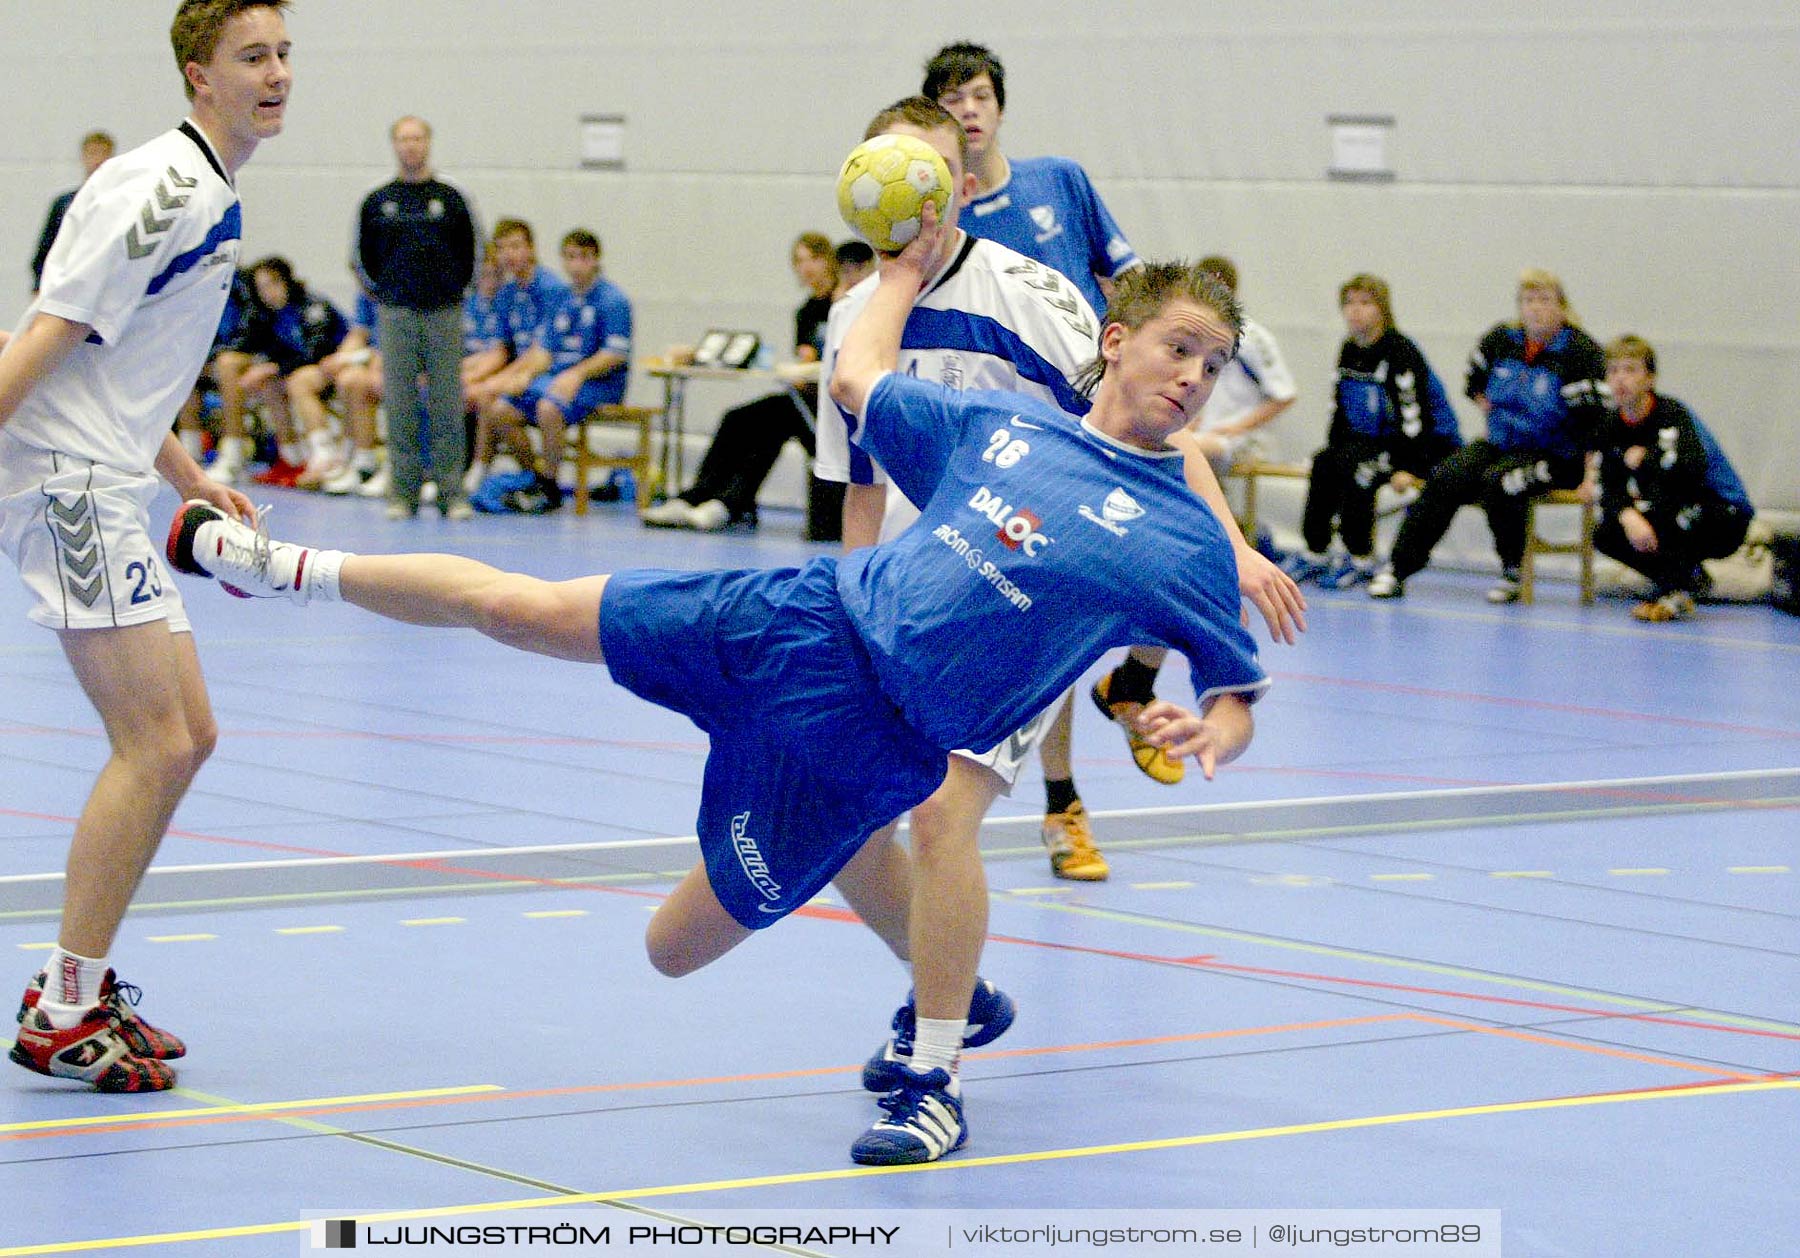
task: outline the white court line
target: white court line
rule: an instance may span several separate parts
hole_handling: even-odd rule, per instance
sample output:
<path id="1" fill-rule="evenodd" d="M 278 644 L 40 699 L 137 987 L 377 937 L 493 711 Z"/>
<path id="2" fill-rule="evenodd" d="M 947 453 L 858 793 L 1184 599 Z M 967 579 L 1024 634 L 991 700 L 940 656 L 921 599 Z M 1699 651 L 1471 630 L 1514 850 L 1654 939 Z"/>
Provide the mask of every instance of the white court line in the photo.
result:
<path id="1" fill-rule="evenodd" d="M 1530 783 L 1186 805 L 1174 805 L 1089 812 L 1090 820 L 1195 816 L 1224 813 L 1257 813 L 1281 809 L 1406 801 L 1474 799 L 1542 792 L 1599 792 L 1680 784 L 1699 785 L 1737 781 L 1800 779 L 1800 768 L 1793 768 L 1558 782 Z M 698 844 L 697 834 L 641 839 L 510 847 L 466 848 L 431 851 L 150 867 L 148 875 L 205 873 L 378 864 L 403 864 L 428 861 L 561 853 L 622 851 Z M 1017 816 L 984 818 L 981 826 L 1040 825 L 1042 819 L 1034 813 Z M 0 876 L 0 885 L 59 880 L 66 876 L 61 872 Z"/>

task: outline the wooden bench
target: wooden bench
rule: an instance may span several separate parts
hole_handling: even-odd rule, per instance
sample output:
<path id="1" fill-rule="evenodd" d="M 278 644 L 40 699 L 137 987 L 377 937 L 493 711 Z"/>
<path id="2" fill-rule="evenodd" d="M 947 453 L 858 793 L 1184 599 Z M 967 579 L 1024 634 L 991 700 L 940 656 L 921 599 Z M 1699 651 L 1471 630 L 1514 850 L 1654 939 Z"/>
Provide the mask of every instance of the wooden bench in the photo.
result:
<path id="1" fill-rule="evenodd" d="M 1576 490 L 1554 489 L 1548 493 L 1528 500 L 1526 516 L 1526 546 L 1521 564 L 1519 602 L 1528 605 L 1534 603 L 1535 561 L 1539 555 L 1575 554 L 1579 557 L 1580 587 L 1580 603 L 1585 606 L 1595 602 L 1595 552 L 1593 539 L 1597 520 L 1597 504 L 1584 500 Z M 1549 542 L 1539 534 L 1537 526 L 1537 509 L 1546 506 L 1575 506 L 1581 510 L 1578 537 L 1568 542 Z"/>
<path id="2" fill-rule="evenodd" d="M 1245 486 L 1244 507 L 1240 521 L 1240 527 L 1247 538 L 1253 539 L 1257 536 L 1258 514 L 1258 480 L 1264 477 L 1291 479 L 1310 479 L 1310 463 L 1282 463 L 1252 458 L 1232 464 L 1226 475 L 1243 480 Z"/>
<path id="3" fill-rule="evenodd" d="M 608 403 L 596 408 L 566 429 L 576 469 L 575 514 L 584 517 L 589 511 L 589 474 L 591 470 L 631 469 L 636 489 L 636 508 L 640 516 L 648 506 L 654 483 L 651 453 L 653 428 L 663 415 L 661 409 Z M 613 456 L 594 453 L 589 430 L 604 425 L 637 427 L 635 451 L 629 455 Z"/>
<path id="4" fill-rule="evenodd" d="M 1595 600 L 1595 554 L 1593 539 L 1597 518 L 1597 506 L 1582 499 L 1576 490 L 1557 489 L 1528 501 L 1526 519 L 1526 546 L 1521 566 L 1519 603 L 1530 605 L 1535 601 L 1535 563 L 1538 556 L 1570 554 L 1578 556 L 1581 605 L 1591 605 Z M 1282 463 L 1255 458 L 1232 465 L 1227 474 L 1244 481 L 1245 497 L 1241 526 L 1246 537 L 1255 538 L 1258 520 L 1258 480 L 1264 477 L 1307 479 L 1310 475 L 1310 464 Z M 1579 532 L 1575 539 L 1565 542 L 1549 541 L 1538 532 L 1537 510 L 1543 506 L 1572 506 L 1580 508 Z"/>

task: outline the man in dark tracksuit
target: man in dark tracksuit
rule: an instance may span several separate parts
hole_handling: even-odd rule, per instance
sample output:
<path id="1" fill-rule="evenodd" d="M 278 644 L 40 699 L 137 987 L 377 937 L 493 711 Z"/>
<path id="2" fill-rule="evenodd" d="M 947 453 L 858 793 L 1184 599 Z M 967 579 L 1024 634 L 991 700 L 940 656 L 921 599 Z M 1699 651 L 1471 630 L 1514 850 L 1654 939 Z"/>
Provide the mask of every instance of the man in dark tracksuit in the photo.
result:
<path id="1" fill-rule="evenodd" d="M 471 512 L 461 489 L 466 453 L 460 380 L 463 296 L 473 277 L 477 254 L 475 224 L 466 200 L 456 188 L 436 178 L 430 164 L 431 129 L 422 119 L 408 116 L 394 123 L 390 134 L 399 167 L 398 178 L 370 193 L 361 206 L 356 256 L 378 308 L 378 342 L 382 346 L 392 475 L 389 519 L 416 515 L 423 476 L 418 403 L 421 376 L 439 510 L 448 518 L 466 518 Z"/>

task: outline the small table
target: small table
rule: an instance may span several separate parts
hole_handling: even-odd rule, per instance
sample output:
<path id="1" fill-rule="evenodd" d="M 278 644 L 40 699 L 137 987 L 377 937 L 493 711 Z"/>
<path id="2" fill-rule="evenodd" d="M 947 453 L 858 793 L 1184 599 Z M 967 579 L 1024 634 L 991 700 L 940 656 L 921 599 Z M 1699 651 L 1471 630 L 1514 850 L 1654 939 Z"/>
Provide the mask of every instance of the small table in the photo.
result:
<path id="1" fill-rule="evenodd" d="M 684 475 L 685 396 L 690 381 L 753 381 L 774 384 L 785 390 L 808 428 L 816 428 L 815 417 L 801 391 L 802 385 L 818 383 L 820 371 L 819 363 L 789 363 L 770 368 L 732 368 L 673 363 L 659 358 L 644 361 L 646 374 L 663 382 L 662 441 L 659 469 L 666 498 L 680 493 Z"/>

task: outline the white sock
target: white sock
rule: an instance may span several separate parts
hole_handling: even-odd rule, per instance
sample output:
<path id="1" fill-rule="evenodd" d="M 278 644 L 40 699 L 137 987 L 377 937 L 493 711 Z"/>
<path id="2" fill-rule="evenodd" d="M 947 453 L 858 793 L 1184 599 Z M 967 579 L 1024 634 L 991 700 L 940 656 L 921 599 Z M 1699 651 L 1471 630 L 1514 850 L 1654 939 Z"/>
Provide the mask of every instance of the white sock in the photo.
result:
<path id="1" fill-rule="evenodd" d="M 305 576 L 308 602 L 315 599 L 334 602 L 342 600 L 340 586 L 341 568 L 349 553 L 338 550 L 315 550 L 308 557 Z"/>
<path id="2" fill-rule="evenodd" d="M 58 1029 L 63 1029 L 77 1025 L 87 1011 L 98 1005 L 101 983 L 108 967 L 107 958 L 88 958 L 69 952 L 59 946 L 52 951 L 46 965 L 46 985 L 38 1006 Z"/>
<path id="3" fill-rule="evenodd" d="M 290 466 L 299 466 L 305 463 L 304 447 L 299 442 L 280 441 L 277 446 L 279 458 Z"/>
<path id="4" fill-rule="evenodd" d="M 928 1071 L 934 1068 L 942 1068 L 954 1078 L 957 1074 L 959 1059 L 966 1027 L 966 1019 L 930 1019 L 921 1017 L 916 1020 L 916 1028 L 910 1064 L 915 1071 Z"/>
<path id="5" fill-rule="evenodd" d="M 1360 556 L 1351 555 L 1349 560 L 1357 570 L 1364 572 L 1373 572 L 1376 568 L 1376 561 L 1372 555 Z"/>
<path id="6" fill-rule="evenodd" d="M 321 429 L 308 434 L 309 461 L 323 463 L 329 460 L 334 453 L 336 444 L 328 430 Z"/>
<path id="7" fill-rule="evenodd" d="M 245 453 L 246 439 L 242 437 L 226 436 L 220 439 L 218 450 L 218 463 L 240 465 L 245 462 Z"/>
<path id="8" fill-rule="evenodd" d="M 354 468 L 359 472 L 371 472 L 378 467 L 378 457 L 373 449 L 361 449 L 354 452 L 352 463 Z"/>
<path id="9" fill-rule="evenodd" d="M 202 431 L 195 429 L 182 429 L 179 434 L 179 438 L 184 449 L 191 457 L 198 461 L 204 453 L 203 436 Z"/>

